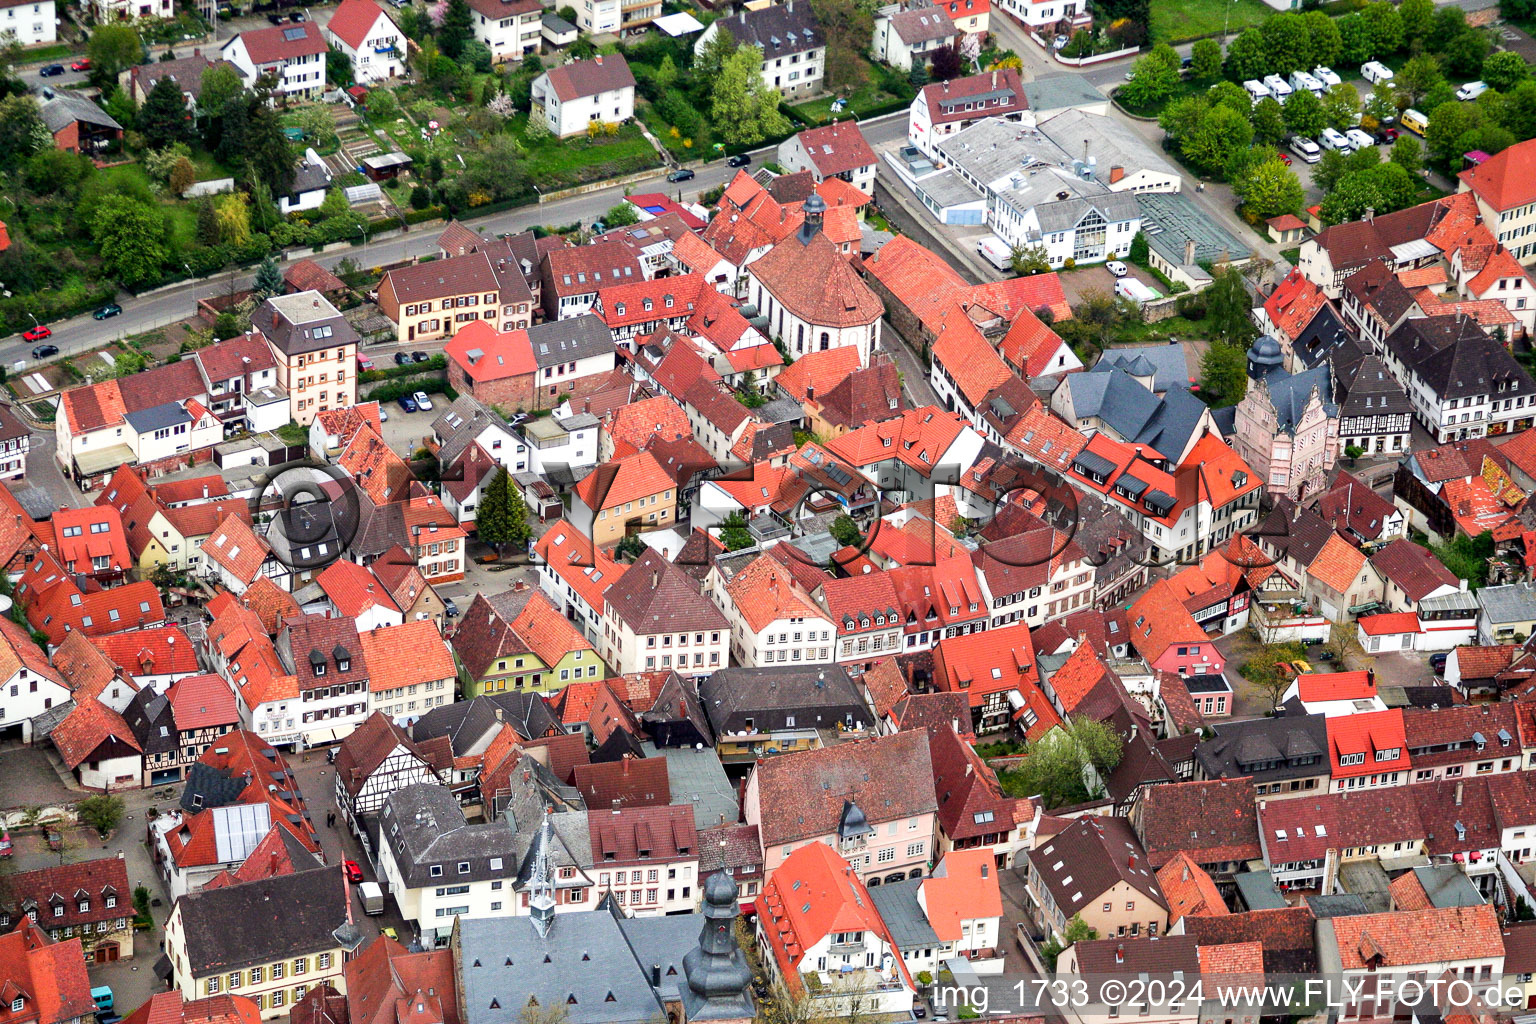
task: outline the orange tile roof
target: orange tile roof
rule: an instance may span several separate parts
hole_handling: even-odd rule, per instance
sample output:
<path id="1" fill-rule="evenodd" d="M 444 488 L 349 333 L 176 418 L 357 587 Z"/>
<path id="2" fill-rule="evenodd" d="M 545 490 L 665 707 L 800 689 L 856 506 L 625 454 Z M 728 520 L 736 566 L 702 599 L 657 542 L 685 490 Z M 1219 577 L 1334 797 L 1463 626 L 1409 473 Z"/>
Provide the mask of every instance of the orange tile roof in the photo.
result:
<path id="1" fill-rule="evenodd" d="M 314 579 L 342 616 L 354 619 L 375 607 L 393 611 L 400 610 L 387 590 L 369 569 L 347 559 L 340 559 L 330 565 Z"/>
<path id="2" fill-rule="evenodd" d="M 575 493 L 594 514 L 601 509 L 613 509 L 638 499 L 672 490 L 677 486 L 652 453 L 643 452 L 607 463 L 591 473 L 576 485 Z"/>
<path id="3" fill-rule="evenodd" d="M 779 242 L 750 266 L 753 279 L 772 294 L 790 313 L 815 326 L 846 328 L 872 324 L 885 314 L 884 303 L 861 279 L 826 231 L 818 230 L 803 242 L 798 233 Z"/>
<path id="4" fill-rule="evenodd" d="M 534 654 L 549 667 L 555 666 L 569 653 L 577 651 L 595 651 L 592 646 L 570 621 L 560 614 L 542 593 L 534 593 L 511 622 L 511 629 Z"/>
<path id="5" fill-rule="evenodd" d="M 232 515 L 219 524 L 203 545 L 202 551 L 211 561 L 229 571 L 235 578 L 247 583 L 252 582 L 260 572 L 262 564 L 271 550 L 264 539 L 256 535 L 250 526 L 240 518 Z"/>
<path id="6" fill-rule="evenodd" d="M 1370 636 L 1376 636 L 1407 633 L 1416 633 L 1420 631 L 1418 617 L 1414 612 L 1403 612 L 1399 613 L 1387 613 L 1363 616 L 1357 620 L 1360 629 Z"/>
<path id="7" fill-rule="evenodd" d="M 174 682 L 167 690 L 165 695 L 171 704 L 176 725 L 181 731 L 215 727 L 227 729 L 238 727 L 239 714 L 233 693 L 222 677 L 212 674 L 202 674 L 182 677 Z"/>
<path id="8" fill-rule="evenodd" d="M 628 565 L 613 560 L 606 552 L 594 548 L 589 538 L 563 518 L 550 526 L 535 544 L 535 553 L 566 583 L 576 591 L 596 614 L 602 614 L 604 591 L 624 574 Z"/>
<path id="9" fill-rule="evenodd" d="M 56 549 L 61 562 L 73 572 L 90 573 L 93 558 L 106 557 L 109 566 L 126 568 L 132 560 L 122 518 L 117 509 L 109 506 L 89 506 L 83 509 L 61 508 L 51 515 L 56 537 Z"/>
<path id="10" fill-rule="evenodd" d="M 1038 315 L 1048 309 L 1057 322 L 1073 319 L 1072 309 L 1067 300 L 1058 274 L 1053 271 L 1021 277 L 1015 277 L 993 282 L 984 282 L 971 288 L 968 300 L 962 300 L 962 305 L 978 304 L 1010 321 L 1025 310 Z"/>
<path id="11" fill-rule="evenodd" d="M 1341 965 L 1346 970 L 1358 970 L 1377 967 L 1407 967 L 1417 965 L 1493 959 L 1502 956 L 1504 948 L 1496 911 L 1491 904 L 1335 917 L 1331 920 Z"/>
<path id="12" fill-rule="evenodd" d="M 959 942 L 962 936 L 962 921 L 1002 917 L 1002 903 L 997 870 L 991 849 L 951 849 L 942 857 L 930 876 L 921 882 L 919 889 L 928 921 L 941 942 Z"/>
<path id="13" fill-rule="evenodd" d="M 1064 371 L 1069 368 L 1056 362 L 1056 358 L 1065 345 L 1063 339 L 1031 310 L 1021 310 L 1011 325 L 1000 346 L 1002 358 L 1027 379 L 1047 374 L 1053 371 Z"/>
<path id="14" fill-rule="evenodd" d="M 989 392 L 1009 379 L 1013 374 L 1003 359 L 956 304 L 940 314 L 938 334 L 931 347 L 931 358 L 945 370 L 972 409 L 981 404 Z"/>
<path id="15" fill-rule="evenodd" d="M 49 737 L 59 752 L 67 769 L 72 771 L 96 752 L 101 745 L 113 739 L 119 745 L 112 756 L 124 756 L 129 751 L 142 754 L 142 749 L 120 714 L 95 699 L 86 699 L 77 703 L 73 711 L 55 726 Z"/>
<path id="16" fill-rule="evenodd" d="M 1185 916 L 1225 916 L 1229 911 L 1216 885 L 1210 875 L 1186 853 L 1178 852 L 1156 872 L 1158 883 L 1168 903 L 1170 926 Z"/>
<path id="17" fill-rule="evenodd" d="M 813 392 L 816 397 L 823 397 L 860 366 L 859 354 L 856 348 L 849 346 L 809 352 L 784 369 L 774 380 L 796 400 L 803 401 Z"/>
<path id="18" fill-rule="evenodd" d="M 1407 770 L 1410 766 L 1402 709 L 1393 709 L 1331 717 L 1325 722 L 1333 778 L 1344 778 Z M 1376 760 L 1376 752 L 1396 750 L 1399 756 L 1390 760 Z M 1341 764 L 1341 757 L 1364 754 L 1364 761 L 1348 765 Z"/>
<path id="19" fill-rule="evenodd" d="M 1418 911 L 1431 909 L 1433 905 L 1416 872 L 1411 870 L 1389 883 L 1392 909 L 1398 911 Z"/>
<path id="20" fill-rule="evenodd" d="M 320 411 L 315 417 L 326 435 L 338 437 L 340 446 L 346 446 L 356 431 L 365 426 L 381 436 L 383 431 L 380 415 L 379 402 L 371 401 L 344 408 Z M 358 0 L 347 0 L 347 2 L 358 2 Z"/>
<path id="21" fill-rule="evenodd" d="M 302 610 L 291 594 L 281 588 L 269 576 L 259 575 L 240 597 L 240 602 L 258 615 L 267 633 L 276 634 L 283 618 L 302 614 Z"/>
<path id="22" fill-rule="evenodd" d="M 369 690 L 376 693 L 422 683 L 456 679 L 457 674 L 452 654 L 431 620 L 414 620 L 395 625 L 389 625 L 361 631 L 358 635 L 369 674 Z"/>
<path id="23" fill-rule="evenodd" d="M 1458 175 L 1459 180 L 1495 211 L 1504 212 L 1536 201 L 1536 140 L 1527 140 L 1508 147 L 1476 166 L 1463 171 Z"/>
<path id="24" fill-rule="evenodd" d="M 1139 653 L 1149 661 L 1157 661 L 1171 646 L 1194 643 L 1207 643 L 1209 639 L 1185 607 L 1175 588 L 1165 580 L 1154 583 L 1132 606 L 1129 612 L 1129 629 L 1131 641 Z"/>
<path id="25" fill-rule="evenodd" d="M 1033 461 L 1045 466 L 1059 469 L 1070 465 L 1071 461 L 1088 443 L 1088 438 L 1057 417 L 1044 404 L 1029 409 L 1005 437 L 1008 443 Z"/>
<path id="26" fill-rule="evenodd" d="M 692 433 L 686 415 L 675 401 L 664 397 L 655 397 L 628 404 L 614 411 L 610 420 L 603 428 L 616 444 L 629 443 L 635 451 L 643 450 L 651 438 L 658 437 L 667 440 L 691 437 Z"/>
<path id="27" fill-rule="evenodd" d="M 1366 671 L 1344 671 L 1328 673 L 1304 673 L 1296 677 L 1298 694 L 1303 702 L 1349 701 L 1373 699 L 1378 695 L 1373 673 Z"/>
<path id="28" fill-rule="evenodd" d="M 771 557 L 764 554 L 735 574 L 725 587 L 738 613 L 752 631 L 758 632 L 780 618 L 802 618 L 827 622 L 827 617 L 814 603 L 785 567 Z"/>
<path id="29" fill-rule="evenodd" d="M 1307 575 L 1340 594 L 1346 594 L 1355 580 L 1362 573 L 1368 557 L 1335 532 L 1330 537 L 1307 568 Z"/>
<path id="30" fill-rule="evenodd" d="M 896 458 L 927 476 L 967 425 L 962 418 L 937 406 L 926 407 L 903 411 L 900 416 L 865 426 L 840 436 L 827 443 L 827 450 L 855 466 L 862 468 Z"/>
<path id="31" fill-rule="evenodd" d="M 863 263 L 866 272 L 882 284 L 895 298 L 909 309 L 926 328 L 937 322 L 939 311 L 955 301 L 958 295 L 969 287 L 967 283 L 945 259 L 905 235 L 898 235 Z"/>
<path id="32" fill-rule="evenodd" d="M 1202 974 L 1221 975 L 1223 981 L 1231 983 L 1234 975 L 1246 975 L 1257 981 L 1261 979 L 1264 972 L 1264 942 L 1256 940 L 1239 942 L 1197 945 L 1197 956 Z"/>
<path id="33" fill-rule="evenodd" d="M 359 428 L 337 459 L 336 465 L 350 474 L 376 506 L 405 499 L 409 496 L 415 478 L 408 464 L 388 446 L 381 436 L 370 428 Z"/>
<path id="34" fill-rule="evenodd" d="M 1437 285 L 1443 285 L 1447 283 L 1446 269 L 1442 264 L 1397 271 L 1398 282 L 1411 291 L 1422 288 L 1431 288 Z"/>
<path id="35" fill-rule="evenodd" d="M 1109 676 L 1109 670 L 1097 653 L 1092 643 L 1080 643 L 1049 679 L 1049 683 L 1061 704 L 1069 714 L 1075 711 L 1095 688 Z"/>
<path id="36" fill-rule="evenodd" d="M 171 624 L 131 632 L 92 637 L 92 643 L 101 650 L 115 663 L 135 675 L 195 674 L 201 671 L 195 648 L 190 639 L 180 626 Z"/>
<path id="37" fill-rule="evenodd" d="M 1489 258 L 1487 262 L 1479 272 L 1466 286 L 1471 293 L 1482 297 L 1497 287 L 1498 280 L 1509 278 L 1524 278 L 1529 281 L 1529 276 L 1519 262 L 1501 245 Z"/>
<path id="38" fill-rule="evenodd" d="M 1298 270 L 1293 270 L 1275 288 L 1264 304 L 1264 308 L 1271 322 L 1291 340 L 1297 338 L 1326 303 L 1327 299 L 1321 288 L 1309 280 Z"/>

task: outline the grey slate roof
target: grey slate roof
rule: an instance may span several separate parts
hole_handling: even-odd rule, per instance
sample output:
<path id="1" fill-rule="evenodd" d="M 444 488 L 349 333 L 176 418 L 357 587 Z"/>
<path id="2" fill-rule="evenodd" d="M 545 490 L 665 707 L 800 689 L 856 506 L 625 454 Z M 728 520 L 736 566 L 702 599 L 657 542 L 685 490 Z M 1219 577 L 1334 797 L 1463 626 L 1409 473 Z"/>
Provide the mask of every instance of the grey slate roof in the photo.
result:
<path id="1" fill-rule="evenodd" d="M 328 866 L 226 887 L 189 892 L 175 906 L 181 915 L 189 973 L 198 978 L 224 971 L 337 948 L 355 948 L 360 937 L 336 934 L 349 927 L 347 893 L 340 866 Z"/>
<path id="2" fill-rule="evenodd" d="M 1257 386 L 1267 388 L 1276 413 L 1278 429 L 1288 434 L 1294 434 L 1315 389 L 1319 394 L 1328 417 L 1338 416 L 1338 407 L 1332 400 L 1330 371 L 1325 365 L 1293 375 L 1272 372 Z"/>
<path id="3" fill-rule="evenodd" d="M 122 126 L 100 107 L 86 98 L 67 92 L 60 92 L 53 98 L 42 103 L 39 108 L 40 116 L 50 132 L 56 134 L 72 123 L 79 122 L 121 130 Z"/>
<path id="4" fill-rule="evenodd" d="M 931 948 L 939 945 L 939 940 L 918 901 L 918 891 L 922 883 L 922 879 L 910 879 L 902 882 L 886 884 L 867 890 L 898 948 L 904 951 L 915 948 Z"/>
<path id="5" fill-rule="evenodd" d="M 457 884 L 507 877 L 515 869 L 513 831 L 502 821 L 468 825 L 458 799 L 445 787 L 427 784 L 408 785 L 390 794 L 380 812 L 381 839 L 390 846 L 402 874 L 410 887 Z"/>
<path id="6" fill-rule="evenodd" d="M 1107 174 L 1111 167 L 1120 166 L 1129 174 L 1139 170 L 1150 170 L 1179 177 L 1180 171 L 1130 128 L 1118 119 L 1077 109 L 1069 109 L 1055 114 L 1038 123 L 1038 130 L 1068 152 L 1080 155 L 1086 140 L 1088 156 L 1096 160 L 1101 173 Z M 1033 83 L 1025 83 L 1026 93 L 1032 89 Z"/>
<path id="7" fill-rule="evenodd" d="M 1413 870 L 1433 907 L 1437 908 L 1478 906 L 1486 902 L 1461 868 L 1452 864 L 1416 866 Z"/>
<path id="8" fill-rule="evenodd" d="M 842 666 L 833 664 L 751 668 L 731 667 L 718 670 L 700 682 L 699 690 L 704 709 L 717 736 L 746 730 L 746 718 L 753 718 L 756 730 L 764 732 L 788 727 L 787 717 L 795 716 L 795 728 L 831 728 L 851 718 L 855 729 L 872 724 L 867 706 Z"/>
<path id="9" fill-rule="evenodd" d="M 666 761 L 671 803 L 692 806 L 696 828 L 702 829 L 736 822 L 740 816 L 736 788 L 732 785 L 718 756 L 712 749 L 698 750 L 691 747 L 671 747 L 658 750 L 651 742 L 641 745 L 645 757 L 663 756 Z"/>
<path id="10" fill-rule="evenodd" d="M 1476 593 L 1482 612 L 1491 623 L 1518 622 L 1536 619 L 1536 586 L 1531 583 L 1518 583 L 1507 585 L 1481 588 Z"/>
<path id="11" fill-rule="evenodd" d="M 512 692 L 486 695 L 434 708 L 413 723 L 410 730 L 411 738 L 418 743 L 439 736 L 447 736 L 455 754 L 467 753 L 472 746 L 503 721 L 513 726 L 520 735 L 535 738 L 564 731 L 559 720 L 551 710 L 541 694 Z"/>
<path id="12" fill-rule="evenodd" d="M 585 358 L 613 353 L 615 349 L 611 332 L 602 319 L 591 313 L 574 318 L 551 321 L 529 327 L 527 331 L 536 365 L 540 368 L 572 362 Z"/>
<path id="13" fill-rule="evenodd" d="M 316 290 L 269 297 L 252 313 L 252 322 L 279 350 L 289 356 L 302 354 L 360 342 L 356 331 L 328 299 Z"/>
<path id="14" fill-rule="evenodd" d="M 1065 383 L 1071 390 L 1074 412 L 1080 417 L 1098 417 L 1111 432 L 1126 442 L 1150 445 L 1169 458 L 1178 458 L 1187 446 L 1207 406 L 1184 389 L 1170 387 L 1161 398 L 1149 392 L 1126 371 L 1115 365 L 1106 371 L 1067 375 Z"/>
<path id="15" fill-rule="evenodd" d="M 1078 73 L 1062 72 L 1037 76 L 1034 80 L 1024 83 L 1024 90 L 1029 109 L 1035 112 L 1038 118 L 1052 112 L 1077 107 L 1107 104 L 1107 97 Z"/>
<path id="16" fill-rule="evenodd" d="M 826 41 L 808 0 L 778 4 L 758 10 L 743 10 L 716 23 L 729 32 L 738 45 L 759 46 L 767 61 L 822 47 Z"/>
<path id="17" fill-rule="evenodd" d="M 141 434 L 163 429 L 168 429 L 176 425 L 192 422 L 192 418 L 179 402 L 171 401 L 134 412 L 126 412 L 123 417 L 135 431 Z"/>
<path id="18" fill-rule="evenodd" d="M 1160 393 L 1173 389 L 1189 390 L 1190 376 L 1183 346 L 1176 341 L 1165 344 L 1143 346 L 1117 347 L 1106 351 L 1088 372 L 1105 372 L 1114 367 L 1118 366 L 1137 376 L 1145 375 L 1145 370 L 1149 365 L 1154 375 L 1153 391 Z"/>
<path id="19" fill-rule="evenodd" d="M 1327 745 L 1325 718 L 1321 715 L 1282 716 L 1217 725 L 1215 738 L 1200 743 L 1194 752 L 1205 777 L 1213 779 L 1251 776 L 1257 784 L 1261 784 L 1328 773 L 1329 767 L 1324 758 Z M 1272 764 L 1274 767 L 1256 768 L 1255 764 Z"/>
<path id="20" fill-rule="evenodd" d="M 243 776 L 234 776 L 199 761 L 190 765 L 179 804 L 183 811 L 194 812 L 227 805 L 236 801 L 248 784 Z"/>
<path id="21" fill-rule="evenodd" d="M 132 699 L 121 714 L 145 755 L 176 751 L 179 746 L 179 736 L 168 699 L 150 687 L 143 687 Z"/>
<path id="22" fill-rule="evenodd" d="M 1517 389 L 1514 394 L 1527 395 L 1536 389 L 1530 376 L 1503 345 L 1489 337 L 1470 317 L 1410 318 L 1387 338 L 1387 348 L 1443 401 L 1491 395 L 1512 381 Z"/>

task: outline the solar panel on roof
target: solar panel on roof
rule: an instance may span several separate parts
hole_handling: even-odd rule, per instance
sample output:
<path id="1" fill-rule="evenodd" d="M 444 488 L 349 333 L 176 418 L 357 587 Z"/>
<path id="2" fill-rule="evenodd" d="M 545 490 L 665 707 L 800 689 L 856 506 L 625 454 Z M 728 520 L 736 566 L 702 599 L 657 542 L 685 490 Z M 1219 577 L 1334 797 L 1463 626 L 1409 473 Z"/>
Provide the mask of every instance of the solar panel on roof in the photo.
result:
<path id="1" fill-rule="evenodd" d="M 298 41 L 306 36 L 305 30 L 301 27 L 292 27 L 284 30 L 283 34 L 286 41 Z"/>

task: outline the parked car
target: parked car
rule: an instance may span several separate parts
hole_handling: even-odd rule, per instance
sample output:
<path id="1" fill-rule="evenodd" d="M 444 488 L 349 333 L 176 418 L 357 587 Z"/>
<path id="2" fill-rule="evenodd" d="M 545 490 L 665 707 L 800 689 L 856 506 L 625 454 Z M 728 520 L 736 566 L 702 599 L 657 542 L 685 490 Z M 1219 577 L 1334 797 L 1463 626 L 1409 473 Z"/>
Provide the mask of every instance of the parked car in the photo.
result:
<path id="1" fill-rule="evenodd" d="M 417 406 L 412 396 L 401 396 L 398 400 L 398 404 L 402 410 L 407 413 L 413 413 L 417 411 Z"/>
<path id="2" fill-rule="evenodd" d="M 289 20 L 293 23 L 301 23 L 308 20 L 307 15 L 304 11 L 296 11 L 290 15 Z"/>
<path id="3" fill-rule="evenodd" d="M 1487 84 L 1481 80 L 1477 80 L 1466 83 L 1456 90 L 1457 99 L 1464 102 L 1474 100 L 1488 90 Z"/>
<path id="4" fill-rule="evenodd" d="M 23 332 L 23 338 L 27 341 L 40 341 L 52 336 L 52 329 L 45 325 L 38 325 Z"/>
<path id="5" fill-rule="evenodd" d="M 358 370 L 362 372 L 367 372 L 375 369 L 373 362 L 367 357 L 359 353 L 356 358 L 357 362 Z"/>
<path id="6" fill-rule="evenodd" d="M 1320 162 L 1321 157 L 1321 150 L 1316 142 L 1309 138 L 1298 136 L 1292 139 L 1290 143 L 1291 152 L 1308 164 Z"/>
<path id="7" fill-rule="evenodd" d="M 455 602 L 451 599 L 445 599 L 444 604 L 445 614 L 449 617 L 457 617 L 460 613 L 459 609 Z"/>
<path id="8" fill-rule="evenodd" d="M 1377 61 L 1369 61 L 1361 65 L 1361 76 L 1368 82 L 1375 84 L 1392 81 L 1394 77 L 1394 72 L 1383 64 Z"/>
<path id="9" fill-rule="evenodd" d="M 1377 129 L 1376 136 L 1380 143 L 1390 144 L 1396 141 L 1400 134 L 1397 128 L 1389 126 L 1382 126 Z"/>
<path id="10" fill-rule="evenodd" d="M 0 833 L 0 857 L 8 858 L 13 855 L 13 844 L 9 834 L 8 829 Z"/>
<path id="11" fill-rule="evenodd" d="M 44 100 L 52 100 L 57 96 L 56 91 L 50 86 L 43 86 L 41 90 L 41 94 Z"/>
<path id="12" fill-rule="evenodd" d="M 1436 675 L 1443 676 L 1445 672 L 1448 658 L 1448 652 L 1439 652 L 1432 655 L 1429 661 L 1431 667 Z"/>
<path id="13" fill-rule="evenodd" d="M 1352 128 L 1345 134 L 1353 149 L 1357 151 L 1374 147 L 1377 141 L 1368 133 L 1358 128 Z"/>
<path id="14" fill-rule="evenodd" d="M 386 409 L 381 406 L 379 410 L 380 423 L 388 422 L 389 417 Z"/>
<path id="15" fill-rule="evenodd" d="M 91 58 L 82 58 L 71 63 L 70 69 L 78 72 L 91 70 L 92 66 Z"/>
<path id="16" fill-rule="evenodd" d="M 1116 260 L 1111 260 L 1106 262 L 1105 267 L 1112 275 L 1118 278 L 1126 276 L 1128 272 L 1128 268 L 1123 262 Z"/>
<path id="17" fill-rule="evenodd" d="M 692 169 L 684 168 L 681 168 L 671 171 L 667 176 L 667 181 L 675 183 L 694 179 L 695 173 Z"/>
<path id="18" fill-rule="evenodd" d="M 1292 166 L 1293 160 L 1290 154 L 1281 152 L 1277 155 L 1284 165 L 1288 167 Z"/>
<path id="19" fill-rule="evenodd" d="M 1313 68 L 1311 74 L 1321 82 L 1326 87 L 1331 87 L 1335 85 L 1341 84 L 1341 78 L 1334 70 L 1327 66 L 1320 65 Z"/>
<path id="20" fill-rule="evenodd" d="M 33 358 L 38 359 L 42 359 L 54 356 L 58 354 L 59 350 L 57 346 L 52 344 L 45 344 L 34 347 L 32 351 Z"/>
<path id="21" fill-rule="evenodd" d="M 121 306 L 115 303 L 109 303 L 92 312 L 93 318 L 97 320 L 103 320 L 120 315 L 123 311 Z"/>
<path id="22" fill-rule="evenodd" d="M 349 881 L 355 884 L 362 882 L 365 879 L 363 873 L 358 863 L 352 860 L 344 860 L 343 865 L 344 871 Z"/>
<path id="23" fill-rule="evenodd" d="M 747 154 L 739 154 L 729 158 L 726 162 L 728 167 L 742 167 L 751 164 L 751 156 Z"/>
<path id="24" fill-rule="evenodd" d="M 51 77 L 64 74 L 66 69 L 62 64 L 56 63 L 45 65 L 39 69 L 39 73 L 40 77 Z"/>
<path id="25" fill-rule="evenodd" d="M 411 353 L 411 360 L 416 363 L 420 363 L 429 361 L 430 357 L 429 353 L 422 351 L 415 351 Z"/>
<path id="26" fill-rule="evenodd" d="M 268 13 L 266 17 L 270 24 L 277 25 L 281 25 L 287 20 L 284 14 L 276 12 Z"/>
<path id="27" fill-rule="evenodd" d="M 433 408 L 433 404 L 428 395 L 423 391 L 417 391 L 412 397 L 418 409 L 424 411 L 429 411 Z"/>
<path id="28" fill-rule="evenodd" d="M 411 359 L 409 354 L 405 352 L 396 352 L 394 356 L 394 362 L 398 365 L 406 365 L 410 363 Z"/>
<path id="29" fill-rule="evenodd" d="M 1324 128 L 1319 140 L 1322 148 L 1338 151 L 1347 154 L 1353 150 L 1347 137 L 1333 128 Z"/>

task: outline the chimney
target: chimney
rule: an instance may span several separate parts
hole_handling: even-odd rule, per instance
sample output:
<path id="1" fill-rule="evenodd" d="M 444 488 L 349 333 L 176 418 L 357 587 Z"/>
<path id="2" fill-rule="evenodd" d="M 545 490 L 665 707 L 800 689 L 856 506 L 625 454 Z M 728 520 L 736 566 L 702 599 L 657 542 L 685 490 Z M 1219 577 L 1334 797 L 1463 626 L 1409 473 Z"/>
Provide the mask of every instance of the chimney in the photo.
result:
<path id="1" fill-rule="evenodd" d="M 656 590 L 659 585 L 659 571 L 652 570 L 652 580 L 651 589 Z"/>
<path id="2" fill-rule="evenodd" d="M 1185 239 L 1184 254 L 1184 261 L 1186 265 L 1193 265 L 1195 262 L 1195 242 L 1193 238 Z"/>
<path id="3" fill-rule="evenodd" d="M 279 326 L 280 320 L 279 314 L 277 310 L 273 309 L 271 318 L 272 326 L 274 329 Z"/>
<path id="4" fill-rule="evenodd" d="M 997 87 L 997 73 L 994 69 L 991 74 L 991 87 L 994 91 Z M 948 88 L 948 84 L 946 81 L 946 92 Z"/>
<path id="5" fill-rule="evenodd" d="M 1114 185 L 1123 179 L 1125 175 L 1123 166 L 1111 166 L 1109 174 L 1109 184 Z"/>
<path id="6" fill-rule="evenodd" d="M 652 964 L 650 973 L 652 988 L 659 988 L 661 981 L 661 967 L 657 964 Z"/>
<path id="7" fill-rule="evenodd" d="M 1115 962 L 1118 964 L 1124 964 L 1124 948 L 1123 944 L 1117 944 L 1115 952 Z"/>
<path id="8" fill-rule="evenodd" d="M 1136 867 L 1136 863 L 1137 859 L 1135 854 L 1133 853 L 1128 855 L 1127 866 L 1129 870 L 1134 870 Z"/>
<path id="9" fill-rule="evenodd" d="M 602 66 L 603 62 L 603 55 L 599 53 L 595 55 L 595 62 L 598 67 Z"/>
<path id="10" fill-rule="evenodd" d="M 1375 682 L 1374 669 L 1367 669 L 1367 685 L 1368 689 L 1375 689 Z"/>
<path id="11" fill-rule="evenodd" d="M 1454 804 L 1458 807 L 1462 805 L 1463 797 L 1463 781 L 1457 781 L 1455 788 Z"/>
<path id="12" fill-rule="evenodd" d="M 808 386 L 806 388 L 806 398 L 808 402 L 814 400 L 815 392 L 814 386 Z"/>
<path id="13" fill-rule="evenodd" d="M 1373 207 L 1367 207 L 1362 218 L 1365 223 L 1373 223 L 1375 211 Z"/>

